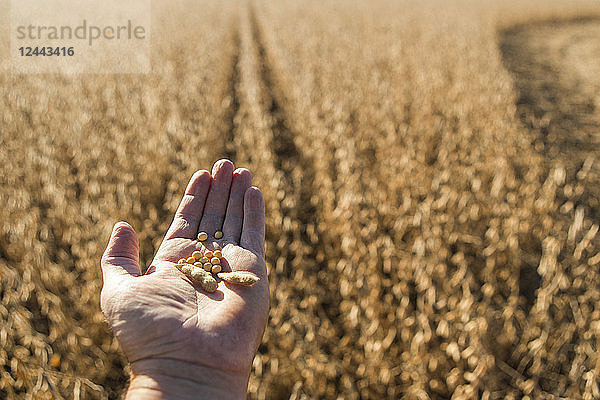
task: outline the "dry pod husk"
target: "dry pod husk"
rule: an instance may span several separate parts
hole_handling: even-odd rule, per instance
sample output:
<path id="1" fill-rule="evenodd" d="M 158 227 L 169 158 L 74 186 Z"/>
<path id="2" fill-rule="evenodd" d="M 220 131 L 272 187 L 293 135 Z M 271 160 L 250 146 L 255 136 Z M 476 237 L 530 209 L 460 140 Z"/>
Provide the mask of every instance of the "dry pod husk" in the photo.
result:
<path id="1" fill-rule="evenodd" d="M 221 279 L 225 281 L 230 283 L 237 284 L 245 286 L 251 286 L 257 282 L 260 278 L 254 274 L 250 272 L 246 271 L 237 271 L 233 272 L 219 273 L 216 275 Z"/>
<path id="2" fill-rule="evenodd" d="M 216 279 L 212 275 L 212 274 L 208 272 L 201 268 L 195 267 L 191 272 L 190 277 L 195 283 L 200 284 L 202 288 L 208 292 L 215 292 L 217 288 L 217 283 Z"/>

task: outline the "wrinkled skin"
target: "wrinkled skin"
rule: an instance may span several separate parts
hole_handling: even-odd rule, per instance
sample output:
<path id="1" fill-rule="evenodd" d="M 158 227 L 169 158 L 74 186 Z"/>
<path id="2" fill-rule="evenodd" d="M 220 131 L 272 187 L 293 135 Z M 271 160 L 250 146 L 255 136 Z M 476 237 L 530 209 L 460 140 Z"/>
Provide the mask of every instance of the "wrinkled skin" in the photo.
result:
<path id="1" fill-rule="evenodd" d="M 229 160 L 221 160 L 214 164 L 212 175 L 207 171 L 196 171 L 190 182 L 170 228 L 146 274 L 141 276 L 138 255 L 139 251 L 137 237 L 132 227 L 122 222 L 116 224 L 102 260 L 102 267 L 104 284 L 101 295 L 102 309 L 132 366 L 133 374 L 152 374 L 173 362 L 183 365 L 205 367 L 228 374 L 247 377 L 266 324 L 269 304 L 269 293 L 264 256 L 264 201 L 259 190 L 251 186 L 251 176 L 248 170 L 236 169 Z M 219 281 L 216 292 L 209 294 L 194 284 L 173 266 L 180 258 L 184 258 L 205 246 L 211 250 L 220 247 L 226 260 L 223 264 L 223 272 L 242 270 L 250 271 L 261 278 L 252 288 Z M 208 232 L 210 238 L 202 243 L 196 240 L 198 231 Z M 193 380 L 193 368 L 185 368 L 186 379 Z M 221 229 L 225 237 L 215 241 L 213 234 Z M 172 375 L 180 371 L 163 371 Z"/>

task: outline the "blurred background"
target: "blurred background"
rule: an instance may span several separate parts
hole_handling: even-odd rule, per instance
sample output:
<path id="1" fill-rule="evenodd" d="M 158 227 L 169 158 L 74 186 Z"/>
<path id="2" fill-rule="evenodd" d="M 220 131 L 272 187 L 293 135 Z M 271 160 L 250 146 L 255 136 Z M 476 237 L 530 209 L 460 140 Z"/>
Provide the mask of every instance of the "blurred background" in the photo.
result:
<path id="1" fill-rule="evenodd" d="M 152 261 L 191 174 L 225 156 L 251 171 L 267 202 L 267 261 L 272 294 L 269 322 L 249 379 L 249 399 L 406 399 L 598 398 L 600 319 L 600 201 L 598 152 L 600 141 L 600 10 L 598 2 L 534 1 L 291 1 L 177 1 L 152 3 L 152 74 L 11 75 L 5 42 L 0 49 L 0 399 L 118 398 L 127 385 L 128 366 L 98 307 L 101 282 L 99 262 L 114 222 L 126 219 L 139 234 L 143 269 Z M 4 34 L 9 22 L 2 11 Z"/>

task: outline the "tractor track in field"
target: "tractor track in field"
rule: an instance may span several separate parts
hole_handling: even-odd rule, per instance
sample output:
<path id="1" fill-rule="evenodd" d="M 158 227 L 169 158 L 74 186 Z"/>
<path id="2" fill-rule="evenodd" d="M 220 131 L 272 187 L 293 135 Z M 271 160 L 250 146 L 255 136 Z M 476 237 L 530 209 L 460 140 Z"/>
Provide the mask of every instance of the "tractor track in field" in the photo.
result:
<path id="1" fill-rule="evenodd" d="M 263 91 L 262 96 L 265 105 L 265 109 L 271 121 L 272 141 L 271 143 L 275 169 L 282 172 L 283 185 L 288 195 L 295 196 L 297 200 L 296 206 L 291 207 L 282 205 L 282 210 L 284 217 L 288 216 L 293 220 L 297 220 L 301 229 L 300 239 L 310 251 L 304 257 L 307 270 L 316 273 L 327 269 L 327 261 L 323 256 L 329 253 L 328 249 L 333 242 L 331 238 L 316 231 L 312 233 L 308 232 L 307 227 L 319 220 L 318 209 L 313 200 L 317 189 L 315 184 L 316 174 L 313 161 L 299 148 L 294 139 L 298 134 L 291 125 L 286 114 L 287 99 L 278 82 L 265 43 L 260 24 L 252 7 L 249 13 L 252 36 L 256 44 L 259 67 L 259 76 L 262 82 Z M 320 297 L 323 315 L 333 322 L 339 315 L 338 305 L 340 301 L 338 293 L 329 290 L 322 290 Z M 323 289 L 328 285 L 329 277 L 325 276 L 318 281 L 323 283 Z M 302 168 L 302 173 L 295 177 L 295 168 Z M 294 255 L 291 251 L 286 262 L 290 262 Z"/>
<path id="2" fill-rule="evenodd" d="M 559 163 L 565 166 L 570 176 L 574 175 L 587 186 L 574 206 L 582 205 L 587 208 L 586 214 L 593 216 L 596 220 L 600 219 L 600 144 L 600 56 L 600 19 L 582 18 L 568 21 L 545 21 L 531 24 L 519 25 L 500 33 L 500 48 L 506 68 L 512 73 L 518 95 L 517 114 L 524 126 L 530 131 L 536 149 L 542 153 L 549 165 Z"/>
<path id="3" fill-rule="evenodd" d="M 283 95 L 276 84 L 273 70 L 269 62 L 259 24 L 252 8 L 250 12 L 251 24 L 251 31 L 257 47 L 259 63 L 259 75 L 264 88 L 263 96 L 269 116 L 272 119 L 271 128 L 273 135 L 272 141 L 275 166 L 277 169 L 283 171 L 286 179 L 290 178 L 295 165 L 309 166 L 301 152 L 296 145 L 294 139 L 296 132 L 293 132 L 287 121 L 284 109 L 282 107 L 283 99 Z M 306 174 L 312 174 L 314 177 L 314 171 L 308 170 Z M 293 182 L 286 182 L 293 188 Z"/>
<path id="4" fill-rule="evenodd" d="M 238 91 L 240 80 L 239 64 L 241 47 L 240 36 L 239 30 L 234 26 L 234 31 L 232 40 L 234 49 L 229 65 L 230 65 L 227 80 L 229 84 L 226 92 L 227 106 L 224 117 L 225 121 L 224 138 L 223 136 L 224 148 L 224 157 L 235 161 L 237 154 L 235 141 L 236 131 L 236 117 L 240 109 L 240 101 Z"/>

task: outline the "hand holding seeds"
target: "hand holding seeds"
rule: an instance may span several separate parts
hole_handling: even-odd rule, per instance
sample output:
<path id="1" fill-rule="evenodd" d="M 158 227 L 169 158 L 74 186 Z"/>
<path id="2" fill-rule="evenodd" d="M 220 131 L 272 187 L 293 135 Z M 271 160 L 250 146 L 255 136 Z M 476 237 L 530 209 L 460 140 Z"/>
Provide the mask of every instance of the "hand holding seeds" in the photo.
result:
<path id="1" fill-rule="evenodd" d="M 215 162 L 212 174 L 199 170 L 190 181 L 169 229 L 145 275 L 140 269 L 137 237 L 132 227 L 125 223 L 116 224 L 102 260 L 103 286 L 101 298 L 102 309 L 131 364 L 132 378 L 127 398 L 145 398 L 158 391 L 176 398 L 197 397 L 204 393 L 212 398 L 245 397 L 247 378 L 266 323 L 268 308 L 268 283 L 264 258 L 264 202 L 259 190 L 251 186 L 251 176 L 249 170 L 235 168 L 229 160 Z"/>

